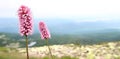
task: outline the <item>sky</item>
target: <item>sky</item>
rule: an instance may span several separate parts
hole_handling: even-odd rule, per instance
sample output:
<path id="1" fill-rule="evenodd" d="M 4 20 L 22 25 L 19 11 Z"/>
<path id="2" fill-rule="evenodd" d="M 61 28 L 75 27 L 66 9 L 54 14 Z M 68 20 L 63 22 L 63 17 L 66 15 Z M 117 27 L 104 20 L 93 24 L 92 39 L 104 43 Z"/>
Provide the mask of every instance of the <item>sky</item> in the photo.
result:
<path id="1" fill-rule="evenodd" d="M 47 19 L 60 19 L 73 20 L 77 22 L 86 21 L 105 21 L 119 19 L 120 21 L 120 0 L 0 0 L 0 18 L 17 18 L 17 12 L 18 8 L 22 5 L 24 5 L 28 6 L 31 10 L 34 18 Z"/>

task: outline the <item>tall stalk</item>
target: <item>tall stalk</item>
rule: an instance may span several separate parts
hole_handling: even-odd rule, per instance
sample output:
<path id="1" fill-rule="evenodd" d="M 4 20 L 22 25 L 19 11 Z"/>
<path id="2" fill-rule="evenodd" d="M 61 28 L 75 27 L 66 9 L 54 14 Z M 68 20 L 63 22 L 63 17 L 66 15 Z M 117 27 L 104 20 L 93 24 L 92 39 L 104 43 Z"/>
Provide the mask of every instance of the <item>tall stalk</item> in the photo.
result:
<path id="1" fill-rule="evenodd" d="M 28 48 L 28 39 L 27 35 L 25 35 L 26 41 L 26 47 L 27 59 L 29 59 L 29 55 Z"/>
<path id="2" fill-rule="evenodd" d="M 51 59 L 53 59 L 53 57 L 50 46 L 49 47 L 48 39 L 46 39 L 46 44 L 49 50 L 49 54 L 51 57 Z"/>

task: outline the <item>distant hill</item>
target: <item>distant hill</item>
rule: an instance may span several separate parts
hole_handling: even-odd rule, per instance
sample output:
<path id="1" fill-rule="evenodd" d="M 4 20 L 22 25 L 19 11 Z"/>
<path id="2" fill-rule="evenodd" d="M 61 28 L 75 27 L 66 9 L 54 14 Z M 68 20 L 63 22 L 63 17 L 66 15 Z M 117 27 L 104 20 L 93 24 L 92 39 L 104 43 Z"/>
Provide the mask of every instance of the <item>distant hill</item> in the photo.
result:
<path id="1" fill-rule="evenodd" d="M 120 41 L 120 30 L 111 29 L 110 31 L 110 29 L 108 30 L 94 31 L 92 31 L 88 33 L 83 33 L 69 34 L 59 34 L 51 33 L 51 37 L 52 36 L 50 40 L 49 39 L 49 43 L 50 45 L 59 44 L 68 44 L 72 43 L 76 44 L 80 45 L 78 44 L 85 45 L 94 44 L 98 44 L 106 42 L 109 42 Z M 18 33 L 0 33 L 0 46 L 4 46 L 8 45 L 8 46 L 14 43 L 15 44 L 11 46 L 15 46 L 14 45 L 19 43 L 20 45 L 20 47 L 24 47 L 25 45 L 25 41 L 24 37 L 20 36 L 20 34 Z M 28 36 L 29 38 L 29 45 L 31 42 L 35 42 L 36 44 L 33 46 L 41 46 L 45 45 L 45 41 L 40 38 L 40 34 L 38 33 L 35 34 L 35 32 L 32 36 Z"/>
<path id="2" fill-rule="evenodd" d="M 80 22 L 76 22 L 72 20 L 68 20 L 58 19 L 59 20 L 55 19 L 57 20 L 53 20 L 49 19 L 51 20 L 44 20 L 48 26 L 51 32 L 51 33 L 60 34 L 74 34 L 78 33 L 76 34 L 81 33 L 96 32 L 96 31 L 107 30 L 105 29 L 110 30 L 111 30 L 111 29 L 115 31 L 115 30 L 119 30 L 120 28 L 120 22 L 118 20 L 110 21 L 92 21 L 94 22 L 90 21 L 92 22 L 88 21 Z M 16 18 L 0 18 L 0 26 L 1 24 L 0 28 L 0 32 L 13 33 L 18 33 L 19 29 L 19 25 L 17 24 L 19 24 L 19 20 Z M 38 24 L 40 20 L 41 21 L 42 20 L 34 19 L 34 33 L 38 33 L 39 32 L 38 28 Z"/>

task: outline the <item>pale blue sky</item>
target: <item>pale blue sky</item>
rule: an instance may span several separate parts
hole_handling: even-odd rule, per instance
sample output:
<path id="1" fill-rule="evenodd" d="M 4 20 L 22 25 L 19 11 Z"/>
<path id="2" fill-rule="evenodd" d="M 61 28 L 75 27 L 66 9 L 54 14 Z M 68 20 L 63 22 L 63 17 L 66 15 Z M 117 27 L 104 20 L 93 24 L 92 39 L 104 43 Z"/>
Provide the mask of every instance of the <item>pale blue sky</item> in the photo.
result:
<path id="1" fill-rule="evenodd" d="M 120 21 L 120 0 L 0 0 L 0 18 L 5 18 L 3 17 L 8 18 L 8 17 L 11 18 L 17 18 L 17 11 L 21 4 L 22 5 L 26 5 L 30 7 L 28 8 L 31 8 L 34 19 L 35 18 L 47 19 L 50 18 L 50 19 L 55 18 L 66 19 L 73 20 L 77 22 L 86 21 L 105 21 L 119 19 Z"/>

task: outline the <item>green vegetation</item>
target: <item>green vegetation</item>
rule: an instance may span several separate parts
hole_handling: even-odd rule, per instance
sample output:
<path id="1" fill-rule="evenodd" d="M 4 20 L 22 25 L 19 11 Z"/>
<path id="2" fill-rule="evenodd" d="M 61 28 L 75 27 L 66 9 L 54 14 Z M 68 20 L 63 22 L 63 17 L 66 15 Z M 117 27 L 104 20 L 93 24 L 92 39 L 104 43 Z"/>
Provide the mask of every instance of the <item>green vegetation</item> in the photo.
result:
<path id="1" fill-rule="evenodd" d="M 96 45 L 81 45 L 81 46 L 73 44 L 57 45 L 55 45 L 51 46 L 51 47 L 53 51 L 52 50 L 54 57 L 54 59 L 120 59 L 120 52 L 119 54 L 120 50 L 120 42 L 110 42 L 108 43 L 104 43 Z M 0 59 L 26 59 L 26 55 L 24 51 L 25 51 L 25 48 L 18 48 L 14 49 L 12 47 L 12 49 L 10 48 L 0 47 Z M 47 53 L 49 52 L 45 49 L 47 49 L 46 46 L 41 46 L 43 47 L 35 47 L 29 48 L 30 54 L 34 54 L 35 55 L 30 55 L 30 59 L 49 59 L 49 58 L 48 54 L 45 53 Z M 40 53 L 44 54 L 44 52 L 46 55 L 42 57 L 43 56 L 39 56 L 42 54 Z M 38 55 L 38 51 L 39 53 L 40 55 Z M 22 51 L 24 52 L 19 52 Z"/>
<path id="2" fill-rule="evenodd" d="M 119 34 L 120 36 L 120 33 L 114 32 L 107 32 L 103 33 L 92 33 L 78 34 L 62 34 L 60 35 L 56 34 L 52 34 L 52 38 L 49 40 L 49 44 L 52 45 L 59 44 L 57 45 L 62 44 L 70 44 L 71 43 L 79 45 L 88 45 L 99 44 L 105 42 L 107 42 L 120 41 Z M 25 41 L 24 37 L 20 36 L 19 34 L 11 33 L 0 33 L 0 46 L 2 47 L 6 46 L 15 48 L 18 47 L 25 47 Z M 36 42 L 38 43 L 33 46 L 39 46 L 37 47 L 42 46 L 46 45 L 45 44 L 45 41 L 41 39 L 40 38 L 40 34 L 32 34 L 34 35 L 27 37 L 30 39 L 28 40 L 30 44 L 30 42 Z M 16 46 L 13 46 L 14 45 Z"/>
<path id="3" fill-rule="evenodd" d="M 120 33 L 112 32 L 110 33 L 99 33 L 78 35 L 78 34 L 73 35 L 69 34 L 68 36 L 68 34 L 60 35 L 54 35 L 53 33 L 51 40 L 50 38 L 49 43 L 51 46 L 52 50 L 54 50 L 54 53 L 52 54 L 56 55 L 53 57 L 56 59 L 82 59 L 80 58 L 87 59 L 120 59 L 120 39 L 119 37 Z M 24 37 L 20 36 L 19 34 L 7 33 L 0 33 L 0 59 L 26 59 L 26 56 L 25 51 L 21 52 L 20 51 L 24 50 L 25 45 L 25 41 Z M 31 53 L 31 54 L 35 52 L 36 54 L 39 51 L 39 55 L 41 52 L 43 55 L 45 48 L 45 41 L 40 39 L 40 34 L 33 34 L 33 35 L 28 37 L 29 39 L 29 43 L 32 42 L 36 42 L 38 43 L 33 46 L 34 47 L 29 47 L 30 51 L 34 51 L 32 52 Z M 47 53 L 47 51 L 45 51 L 45 54 L 47 54 L 43 57 L 30 56 L 30 59 L 49 59 L 49 57 Z M 35 51 L 31 49 L 35 49 L 37 51 Z M 39 50 L 40 49 L 42 49 L 43 47 L 43 50 Z M 72 46 L 71 44 L 72 42 Z M 22 50 L 19 50 L 20 49 Z"/>
<path id="4" fill-rule="evenodd" d="M 4 47 L 0 47 L 0 51 L 4 52 L 8 52 L 8 49 Z"/>
<path id="5" fill-rule="evenodd" d="M 24 56 L 18 53 L 13 52 L 11 53 L 0 52 L 0 59 L 26 59 L 26 56 Z M 79 59 L 77 58 L 68 56 L 64 56 L 60 58 L 58 57 L 54 57 L 54 59 Z M 30 57 L 30 59 L 50 59 L 49 56 L 44 56 L 46 57 Z"/>

